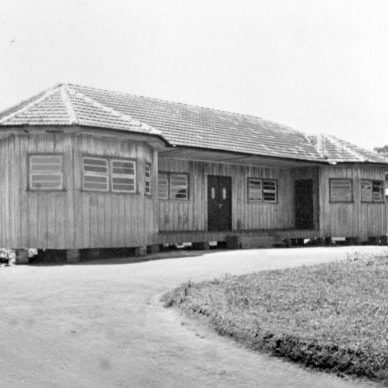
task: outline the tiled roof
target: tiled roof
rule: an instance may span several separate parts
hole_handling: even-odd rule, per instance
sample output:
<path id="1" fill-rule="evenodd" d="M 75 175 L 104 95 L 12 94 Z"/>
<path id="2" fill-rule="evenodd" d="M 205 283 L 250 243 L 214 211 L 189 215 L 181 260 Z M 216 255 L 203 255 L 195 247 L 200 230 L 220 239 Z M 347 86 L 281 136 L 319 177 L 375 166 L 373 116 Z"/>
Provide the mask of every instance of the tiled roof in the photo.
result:
<path id="1" fill-rule="evenodd" d="M 60 84 L 39 94 L 0 114 L 0 126 L 23 126 L 27 125 L 34 126 L 69 126 L 76 125 L 127 131 L 156 135 L 161 135 L 160 131 L 147 125 L 124 113 L 113 109 L 98 102 L 67 84 Z"/>
<path id="2" fill-rule="evenodd" d="M 388 158 L 381 154 L 363 149 L 353 144 L 328 134 L 322 134 L 318 135 L 310 135 L 308 136 L 312 144 L 319 154 L 327 160 L 331 162 L 335 162 L 339 163 L 344 162 L 361 162 L 384 163 L 388 163 Z"/>
<path id="3" fill-rule="evenodd" d="M 364 162 L 387 163 L 386 159 L 380 158 L 374 154 L 331 136 L 309 136 L 303 132 L 257 117 L 150 98 L 71 84 L 60 84 L 0 114 L 0 126 L 45 125 L 49 126 L 62 125 L 76 125 L 144 133 L 161 136 L 172 145 L 236 152 L 245 154 L 313 161 Z"/>

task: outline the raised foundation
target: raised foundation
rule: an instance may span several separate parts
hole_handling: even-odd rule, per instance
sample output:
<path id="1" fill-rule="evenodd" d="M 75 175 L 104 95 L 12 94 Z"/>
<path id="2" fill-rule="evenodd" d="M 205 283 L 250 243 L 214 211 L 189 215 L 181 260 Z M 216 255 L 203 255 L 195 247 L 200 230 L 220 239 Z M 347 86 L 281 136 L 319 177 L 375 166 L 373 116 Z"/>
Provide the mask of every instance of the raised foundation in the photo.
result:
<path id="1" fill-rule="evenodd" d="M 146 256 L 147 254 L 147 247 L 136 247 L 134 250 L 134 256 L 137 257 Z"/>
<path id="2" fill-rule="evenodd" d="M 160 245 L 158 244 L 153 244 L 155 245 L 151 245 L 147 246 L 147 253 L 151 254 L 155 254 L 159 252 L 160 252 Z"/>
<path id="3" fill-rule="evenodd" d="M 79 262 L 80 258 L 80 250 L 76 249 L 71 249 L 66 251 L 66 261 L 69 263 L 74 263 Z"/>
<path id="4" fill-rule="evenodd" d="M 29 264 L 29 259 L 28 250 L 24 249 L 16 249 L 15 252 L 15 263 L 18 264 Z"/>
<path id="5" fill-rule="evenodd" d="M 192 243 L 192 248 L 196 250 L 209 250 L 210 248 L 209 242 L 194 242 L 196 243 Z"/>
<path id="6" fill-rule="evenodd" d="M 385 236 L 381 236 L 380 239 L 382 245 L 388 245 L 388 236 L 384 235 Z"/>
<path id="7" fill-rule="evenodd" d="M 237 249 L 241 248 L 241 243 L 238 235 L 231 235 L 230 236 L 226 236 L 226 245 L 227 249 Z"/>
<path id="8" fill-rule="evenodd" d="M 90 258 L 99 258 L 101 255 L 101 250 L 97 248 L 93 248 L 91 249 L 87 249 L 86 254 L 87 257 Z"/>

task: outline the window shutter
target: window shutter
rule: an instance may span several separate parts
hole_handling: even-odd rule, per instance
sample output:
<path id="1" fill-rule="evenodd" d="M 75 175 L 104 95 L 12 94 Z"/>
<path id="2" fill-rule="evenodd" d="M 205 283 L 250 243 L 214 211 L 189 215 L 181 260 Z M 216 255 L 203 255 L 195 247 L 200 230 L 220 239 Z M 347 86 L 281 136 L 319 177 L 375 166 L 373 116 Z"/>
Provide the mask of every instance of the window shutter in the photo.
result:
<path id="1" fill-rule="evenodd" d="M 171 174 L 170 177 L 170 199 L 188 199 L 188 176 L 184 174 Z"/>
<path id="2" fill-rule="evenodd" d="M 111 176 L 112 184 L 112 192 L 135 193 L 136 191 L 136 165 L 134 161 L 122 160 L 112 160 L 111 163 L 112 178 Z"/>
<path id="3" fill-rule="evenodd" d="M 29 189 L 35 191 L 59 190 L 63 190 L 64 187 L 63 182 L 63 155 L 29 155 Z"/>
<path id="4" fill-rule="evenodd" d="M 168 192 L 169 194 L 168 185 L 168 176 L 167 174 L 159 173 L 158 178 L 158 198 L 160 199 L 164 199 L 164 200 L 168 199 Z"/>
<path id="5" fill-rule="evenodd" d="M 109 181 L 108 160 L 103 158 L 85 157 L 83 159 L 83 191 L 96 191 L 107 192 L 109 189 Z"/>
<path id="6" fill-rule="evenodd" d="M 147 164 L 145 166 L 145 194 L 147 195 L 151 195 L 152 188 L 151 185 L 151 165 Z"/>
<path id="7" fill-rule="evenodd" d="M 350 179 L 336 179 L 336 178 L 330 180 L 330 200 L 333 202 L 350 202 L 353 200 L 352 185 L 352 180 Z"/>
<path id="8" fill-rule="evenodd" d="M 262 196 L 262 184 L 261 179 L 249 178 L 248 181 L 248 199 L 251 201 L 262 201 L 263 197 Z"/>

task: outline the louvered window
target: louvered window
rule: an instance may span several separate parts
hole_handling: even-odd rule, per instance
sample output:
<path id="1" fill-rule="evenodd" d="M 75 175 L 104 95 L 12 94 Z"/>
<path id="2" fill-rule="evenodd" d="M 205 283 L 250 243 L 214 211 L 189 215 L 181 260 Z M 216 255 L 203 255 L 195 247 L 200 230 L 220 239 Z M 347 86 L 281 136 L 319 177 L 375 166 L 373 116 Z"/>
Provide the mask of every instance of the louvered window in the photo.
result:
<path id="1" fill-rule="evenodd" d="M 54 154 L 46 155 L 29 155 L 29 189 L 35 191 L 64 190 L 63 181 L 63 156 Z"/>
<path id="2" fill-rule="evenodd" d="M 158 198 L 161 199 L 168 199 L 169 192 L 168 185 L 168 175 L 163 173 L 159 173 L 158 178 Z"/>
<path id="3" fill-rule="evenodd" d="M 145 194 L 147 195 L 151 195 L 152 191 L 151 180 L 151 166 L 150 164 L 146 164 L 145 167 Z"/>
<path id="4" fill-rule="evenodd" d="M 264 202 L 276 202 L 277 200 L 277 181 L 275 180 L 263 180 L 263 198 Z"/>
<path id="5" fill-rule="evenodd" d="M 159 173 L 158 178 L 158 198 L 166 200 L 168 199 L 177 200 L 189 200 L 189 176 L 186 174 L 164 173 Z"/>
<path id="6" fill-rule="evenodd" d="M 268 202 L 276 203 L 278 195 L 277 184 L 277 180 L 272 179 L 248 178 L 248 197 L 249 201 Z"/>
<path id="7" fill-rule="evenodd" d="M 353 187 L 352 180 L 350 179 L 341 179 L 333 178 L 335 179 L 330 179 L 330 201 L 333 202 L 352 202 L 353 200 Z"/>
<path id="8" fill-rule="evenodd" d="M 109 192 L 109 177 L 108 160 L 103 158 L 89 157 L 83 157 L 83 191 L 92 191 Z"/>
<path id="9" fill-rule="evenodd" d="M 136 193 L 136 165 L 134 161 L 124 160 L 111 160 L 112 182 L 112 192 L 132 193 Z"/>
<path id="10" fill-rule="evenodd" d="M 383 181 L 375 180 L 362 180 L 361 183 L 361 198 L 362 202 L 383 202 L 384 200 L 384 183 Z"/>
<path id="11" fill-rule="evenodd" d="M 185 200 L 188 199 L 188 176 L 184 174 L 171 174 L 170 177 L 170 199 L 181 199 Z"/>
<path id="12" fill-rule="evenodd" d="M 248 199 L 251 201 L 262 201 L 263 198 L 262 193 L 262 184 L 261 179 L 252 178 L 248 178 Z"/>

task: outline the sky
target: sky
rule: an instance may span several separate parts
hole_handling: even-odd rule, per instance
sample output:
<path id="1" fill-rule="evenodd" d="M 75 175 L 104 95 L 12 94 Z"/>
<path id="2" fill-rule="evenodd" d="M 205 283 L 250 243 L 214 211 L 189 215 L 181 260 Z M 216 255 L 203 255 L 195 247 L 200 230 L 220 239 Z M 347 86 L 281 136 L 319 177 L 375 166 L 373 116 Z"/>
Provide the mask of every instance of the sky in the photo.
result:
<path id="1" fill-rule="evenodd" d="M 383 0 L 127 0 L 2 0 L 0 6 L 0 111 L 60 82 L 69 82 L 255 115 L 302 130 L 332 134 L 367 148 L 388 144 L 388 1 Z"/>

